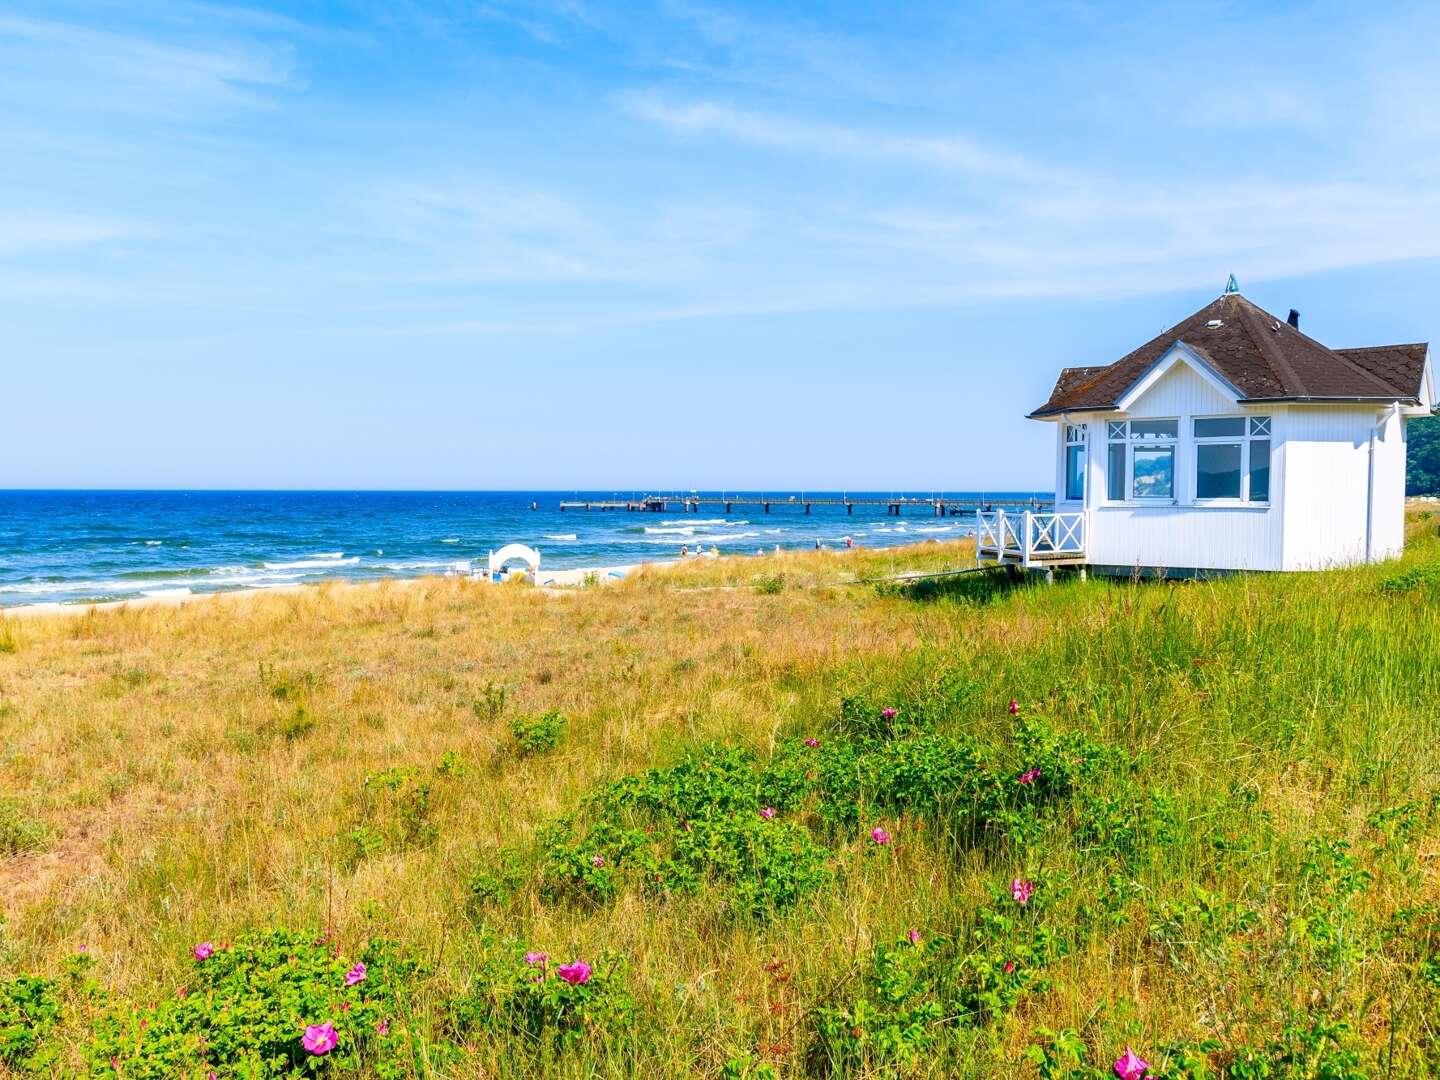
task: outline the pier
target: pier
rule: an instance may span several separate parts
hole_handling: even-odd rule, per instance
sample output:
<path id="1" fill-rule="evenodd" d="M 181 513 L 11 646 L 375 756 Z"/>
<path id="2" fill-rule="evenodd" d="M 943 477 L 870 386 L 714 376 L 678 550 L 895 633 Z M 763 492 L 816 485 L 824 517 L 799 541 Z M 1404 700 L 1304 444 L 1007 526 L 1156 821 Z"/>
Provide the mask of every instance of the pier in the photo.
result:
<path id="1" fill-rule="evenodd" d="M 775 507 L 801 509 L 808 515 L 813 507 L 845 507 L 846 514 L 853 514 L 855 506 L 875 508 L 884 507 L 887 516 L 900 517 L 905 509 L 923 509 L 938 517 L 999 510 L 1053 510 L 1053 496 L 1037 494 L 1029 496 L 1002 498 L 975 497 L 955 498 L 943 496 L 816 497 L 804 495 L 690 495 L 650 495 L 629 499 L 584 499 L 562 500 L 558 506 L 561 511 L 602 511 L 698 513 L 702 506 L 721 508 L 726 515 L 733 513 L 735 507 L 760 507 L 767 515 Z"/>

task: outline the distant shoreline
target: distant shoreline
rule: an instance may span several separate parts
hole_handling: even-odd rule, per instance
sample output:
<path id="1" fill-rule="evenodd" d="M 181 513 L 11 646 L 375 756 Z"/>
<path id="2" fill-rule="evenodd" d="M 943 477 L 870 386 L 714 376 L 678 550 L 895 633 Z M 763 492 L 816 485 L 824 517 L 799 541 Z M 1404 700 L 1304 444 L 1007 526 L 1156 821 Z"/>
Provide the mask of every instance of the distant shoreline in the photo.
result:
<path id="1" fill-rule="evenodd" d="M 459 579 L 484 583 L 484 574 L 456 575 L 397 576 L 365 580 L 333 578 L 262 588 L 255 587 L 185 593 L 166 593 L 127 599 L 75 603 L 47 602 L 0 607 L 0 620 L 13 616 L 23 618 L 51 615 L 81 615 L 96 611 L 180 606 L 195 601 L 280 594 L 290 595 L 318 587 L 362 588 L 389 585 L 412 586 L 429 581 Z M 602 584 L 620 580 L 639 569 L 675 565 L 677 560 L 655 560 L 621 565 L 572 568 L 549 571 L 541 569 L 535 585 L 540 589 L 576 588 L 594 580 Z"/>

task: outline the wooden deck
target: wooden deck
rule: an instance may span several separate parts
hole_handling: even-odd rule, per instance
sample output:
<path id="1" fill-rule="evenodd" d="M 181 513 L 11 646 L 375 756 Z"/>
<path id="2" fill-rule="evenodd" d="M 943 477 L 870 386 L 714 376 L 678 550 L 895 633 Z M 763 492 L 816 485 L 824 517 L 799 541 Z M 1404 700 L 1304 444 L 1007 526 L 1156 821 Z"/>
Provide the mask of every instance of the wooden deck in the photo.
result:
<path id="1" fill-rule="evenodd" d="M 1042 566 L 1049 570 L 1056 566 L 1083 566 L 1087 563 L 1086 546 L 1086 517 L 1083 512 L 1025 511 L 1017 515 L 1001 509 L 977 514 L 976 543 L 976 566 L 987 560 L 1028 568 Z"/>

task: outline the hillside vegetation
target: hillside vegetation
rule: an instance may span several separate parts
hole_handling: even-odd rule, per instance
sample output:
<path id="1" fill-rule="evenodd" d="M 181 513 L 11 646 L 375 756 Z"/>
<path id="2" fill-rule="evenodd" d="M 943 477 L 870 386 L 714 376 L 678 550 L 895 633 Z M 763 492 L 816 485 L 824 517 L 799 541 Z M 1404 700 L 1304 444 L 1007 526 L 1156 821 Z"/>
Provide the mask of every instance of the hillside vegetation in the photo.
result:
<path id="1" fill-rule="evenodd" d="M 1323 574 L 1147 584 L 1063 577 L 1052 587 L 983 575 L 882 582 L 896 572 L 968 565 L 965 545 L 703 562 L 566 595 L 455 580 L 309 590 L 77 616 L 0 620 L 0 1073 L 113 1077 L 443 1076 L 650 1077 L 1419 1077 L 1440 1073 L 1440 756 L 1440 519 L 1414 515 L 1404 562 Z"/>

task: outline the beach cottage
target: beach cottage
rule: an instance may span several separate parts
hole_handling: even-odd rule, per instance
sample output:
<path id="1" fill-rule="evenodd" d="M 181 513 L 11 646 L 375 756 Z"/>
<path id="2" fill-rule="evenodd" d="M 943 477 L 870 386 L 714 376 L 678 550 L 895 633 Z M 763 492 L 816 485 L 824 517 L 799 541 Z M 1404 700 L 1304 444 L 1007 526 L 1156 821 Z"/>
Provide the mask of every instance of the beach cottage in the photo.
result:
<path id="1" fill-rule="evenodd" d="M 1054 423 L 1056 435 L 1056 501 L 1054 513 L 982 513 L 977 527 L 977 557 L 1033 567 L 1069 564 L 1112 571 L 1307 570 L 1392 558 L 1402 552 L 1407 418 L 1430 413 L 1437 398 L 1427 343 L 1332 349 L 1303 334 L 1295 310 L 1282 322 L 1240 295 L 1233 279 L 1218 299 L 1113 364 L 1062 369 L 1049 399 L 1030 418 Z"/>

